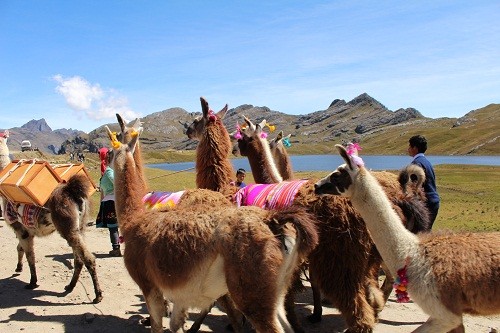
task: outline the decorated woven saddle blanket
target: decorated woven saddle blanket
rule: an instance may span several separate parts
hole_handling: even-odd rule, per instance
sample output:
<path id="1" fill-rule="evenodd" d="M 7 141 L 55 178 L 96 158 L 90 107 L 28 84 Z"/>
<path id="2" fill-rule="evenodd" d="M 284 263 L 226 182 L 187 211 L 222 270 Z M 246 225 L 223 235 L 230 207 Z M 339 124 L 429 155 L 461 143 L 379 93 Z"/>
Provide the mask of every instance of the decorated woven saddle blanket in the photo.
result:
<path id="1" fill-rule="evenodd" d="M 161 210 L 165 208 L 172 208 L 176 206 L 181 198 L 185 191 L 179 191 L 177 192 L 150 192 L 145 195 L 142 200 L 145 205 L 147 209 L 156 210 Z"/>
<path id="2" fill-rule="evenodd" d="M 300 180 L 296 181 L 286 181 L 274 184 L 255 184 L 249 185 L 239 190 L 234 196 L 234 200 L 238 207 L 243 206 L 256 206 L 267 209 L 280 209 L 288 207 L 292 205 L 296 195 L 300 189 L 309 180 Z"/>
<path id="3" fill-rule="evenodd" d="M 38 219 L 44 208 L 40 206 L 28 204 L 16 204 L 9 201 L 6 206 L 6 213 L 5 211 L 7 217 L 6 221 L 11 224 L 17 221 L 21 223 L 28 228 L 36 228 Z"/>

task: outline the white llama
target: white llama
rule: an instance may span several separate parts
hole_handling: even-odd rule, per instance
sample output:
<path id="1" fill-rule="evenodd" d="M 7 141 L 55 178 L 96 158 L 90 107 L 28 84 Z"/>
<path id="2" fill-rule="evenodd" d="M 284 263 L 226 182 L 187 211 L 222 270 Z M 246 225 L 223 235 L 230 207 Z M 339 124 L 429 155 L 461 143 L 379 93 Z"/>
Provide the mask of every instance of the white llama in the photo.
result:
<path id="1" fill-rule="evenodd" d="M 406 287 L 412 299 L 431 317 L 413 332 L 425 332 L 432 333 L 449 332 L 464 332 L 462 314 L 489 315 L 500 313 L 500 232 L 478 233 L 455 233 L 445 232 L 416 235 L 405 229 L 380 185 L 363 164 L 362 160 L 357 155 L 348 155 L 344 147 L 336 145 L 346 164 L 341 165 L 332 173 L 315 184 L 316 194 L 333 194 L 350 198 L 353 205 L 363 218 L 382 257 L 394 274 L 399 273 L 401 286 Z"/>

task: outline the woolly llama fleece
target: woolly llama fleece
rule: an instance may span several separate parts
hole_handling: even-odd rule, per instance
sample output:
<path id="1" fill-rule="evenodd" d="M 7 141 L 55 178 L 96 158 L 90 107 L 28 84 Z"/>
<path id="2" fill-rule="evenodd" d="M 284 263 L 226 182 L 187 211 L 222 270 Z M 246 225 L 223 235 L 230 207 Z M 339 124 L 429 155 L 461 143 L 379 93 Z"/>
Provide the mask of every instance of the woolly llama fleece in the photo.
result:
<path id="1" fill-rule="evenodd" d="M 399 272 L 400 279 L 399 284 L 405 286 L 410 297 L 431 317 L 413 332 L 426 332 L 435 333 L 452 331 L 457 332 L 464 331 L 462 314 L 481 315 L 491 315 L 500 313 L 500 232 L 468 233 L 456 233 L 444 232 L 415 235 L 404 228 L 399 218 L 393 210 L 389 200 L 376 180 L 364 166 L 362 159 L 355 154 L 349 155 L 343 146 L 336 145 L 346 163 L 340 166 L 332 173 L 315 184 L 316 194 L 332 194 L 350 198 L 354 207 L 364 219 L 378 249 L 393 274 Z M 407 297 L 403 295 L 400 300 L 405 301 Z"/>

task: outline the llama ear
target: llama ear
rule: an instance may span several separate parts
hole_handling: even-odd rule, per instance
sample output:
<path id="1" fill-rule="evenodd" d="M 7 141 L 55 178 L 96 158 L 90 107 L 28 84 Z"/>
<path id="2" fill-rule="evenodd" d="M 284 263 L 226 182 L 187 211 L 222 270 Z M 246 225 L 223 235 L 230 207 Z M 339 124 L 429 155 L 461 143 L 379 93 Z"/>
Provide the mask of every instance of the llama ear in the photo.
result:
<path id="1" fill-rule="evenodd" d="M 334 146 L 338 149 L 339 153 L 346 163 L 349 168 L 349 169 L 354 170 L 354 166 L 355 166 L 349 155 L 348 155 L 346 150 L 344 146 L 337 144 Z"/>
<path id="2" fill-rule="evenodd" d="M 244 118 L 245 123 L 249 126 L 248 127 L 251 131 L 255 131 L 256 128 L 254 124 L 245 116 L 243 116 Z"/>
<path id="3" fill-rule="evenodd" d="M 111 144 L 114 149 L 118 149 L 121 145 L 121 142 L 118 141 L 116 136 L 116 132 L 112 132 L 106 124 L 105 127 L 105 128 L 107 132 L 109 138 L 111 142 Z"/>
<path id="4" fill-rule="evenodd" d="M 201 105 L 202 109 L 203 117 L 207 119 L 208 118 L 209 110 L 209 105 L 205 98 L 204 97 L 200 97 Z"/>
<path id="5" fill-rule="evenodd" d="M 133 154 L 134 152 L 140 136 L 144 128 L 140 127 L 130 135 L 132 137 L 128 144 L 128 147 L 131 153 Z"/>
<path id="6" fill-rule="evenodd" d="M 280 142 L 278 141 L 282 140 L 283 136 L 283 131 L 280 131 L 275 139 L 275 142 Z"/>
<path id="7" fill-rule="evenodd" d="M 265 127 L 267 123 L 266 119 L 263 119 L 258 125 L 263 129 Z"/>
<path id="8" fill-rule="evenodd" d="M 226 114 L 228 110 L 228 104 L 226 104 L 224 108 L 223 108 L 216 114 L 218 118 L 222 120 Z"/>
<path id="9" fill-rule="evenodd" d="M 116 117 L 118 122 L 120 126 L 121 132 L 123 133 L 125 132 L 126 122 L 124 120 L 120 115 L 121 114 L 116 113 Z"/>
<path id="10" fill-rule="evenodd" d="M 130 127 L 131 127 L 135 130 L 137 131 L 141 126 L 142 126 L 143 122 L 141 122 L 139 118 L 136 118 Z"/>

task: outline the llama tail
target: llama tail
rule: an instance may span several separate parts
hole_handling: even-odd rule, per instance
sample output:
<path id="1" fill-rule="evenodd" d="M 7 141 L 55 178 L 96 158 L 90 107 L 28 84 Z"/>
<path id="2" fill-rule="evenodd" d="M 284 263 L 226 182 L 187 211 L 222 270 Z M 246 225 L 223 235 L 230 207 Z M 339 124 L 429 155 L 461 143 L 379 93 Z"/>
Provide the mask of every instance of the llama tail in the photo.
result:
<path id="1" fill-rule="evenodd" d="M 90 190 L 90 185 L 87 178 L 84 175 L 76 174 L 69 179 L 67 183 L 63 184 L 61 188 L 61 192 L 69 197 L 74 201 L 78 203 L 88 199 L 88 194 Z"/>
<path id="2" fill-rule="evenodd" d="M 319 242 L 319 238 L 316 223 L 316 221 L 311 214 L 307 213 L 304 209 L 292 208 L 277 211 L 270 217 L 274 223 L 269 224 L 275 235 L 280 235 L 284 234 L 283 228 L 287 224 L 292 224 L 297 232 L 298 252 L 300 257 L 304 258 L 316 247 Z"/>

